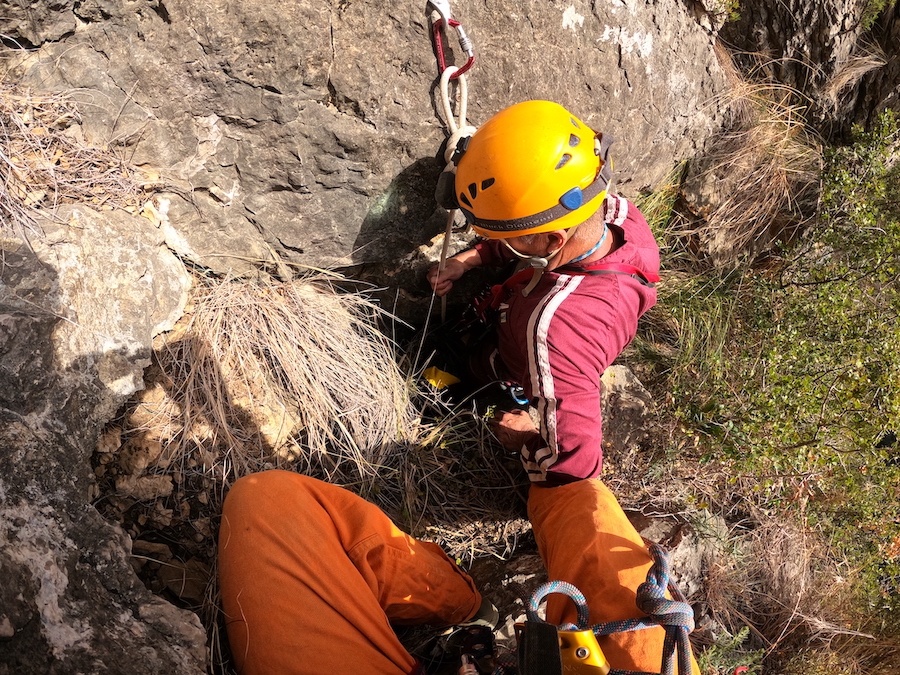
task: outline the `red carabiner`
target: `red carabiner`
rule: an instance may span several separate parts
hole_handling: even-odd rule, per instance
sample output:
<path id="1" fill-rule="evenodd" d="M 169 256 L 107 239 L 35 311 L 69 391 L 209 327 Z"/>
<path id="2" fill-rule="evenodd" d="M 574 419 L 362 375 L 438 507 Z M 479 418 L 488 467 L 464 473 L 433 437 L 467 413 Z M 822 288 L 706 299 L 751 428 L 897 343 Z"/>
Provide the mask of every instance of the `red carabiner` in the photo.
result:
<path id="1" fill-rule="evenodd" d="M 467 61 L 452 74 L 450 75 L 450 79 L 455 79 L 470 69 L 474 63 L 475 58 L 472 44 L 458 20 L 450 18 L 446 20 L 446 24 L 455 29 L 459 37 L 459 41 L 460 47 L 467 56 Z M 434 43 L 434 49 L 440 74 L 442 74 L 447 67 L 444 55 L 442 33 L 445 22 L 445 18 L 441 18 L 434 22 L 432 27 Z"/>

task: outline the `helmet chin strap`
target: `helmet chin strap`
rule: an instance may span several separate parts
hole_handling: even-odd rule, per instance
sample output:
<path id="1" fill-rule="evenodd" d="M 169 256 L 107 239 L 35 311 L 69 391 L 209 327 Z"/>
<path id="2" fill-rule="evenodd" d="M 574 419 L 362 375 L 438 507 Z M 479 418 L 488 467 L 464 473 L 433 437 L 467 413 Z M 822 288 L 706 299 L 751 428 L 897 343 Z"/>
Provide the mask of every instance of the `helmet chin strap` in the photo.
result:
<path id="1" fill-rule="evenodd" d="M 550 259 L 560 250 L 558 249 L 547 257 L 533 256 L 527 259 L 528 264 L 533 270 L 532 276 L 528 283 L 522 291 L 523 296 L 528 296 L 531 291 L 536 287 L 548 265 Z"/>
<path id="2" fill-rule="evenodd" d="M 501 240 L 503 243 L 513 254 L 522 259 L 525 264 L 533 269 L 532 278 L 523 290 L 523 296 L 527 296 L 535 287 L 552 259 L 564 248 L 576 226 L 567 233 L 566 240 L 562 245 L 553 251 L 543 256 L 522 254 L 510 245 L 505 239 Z"/>

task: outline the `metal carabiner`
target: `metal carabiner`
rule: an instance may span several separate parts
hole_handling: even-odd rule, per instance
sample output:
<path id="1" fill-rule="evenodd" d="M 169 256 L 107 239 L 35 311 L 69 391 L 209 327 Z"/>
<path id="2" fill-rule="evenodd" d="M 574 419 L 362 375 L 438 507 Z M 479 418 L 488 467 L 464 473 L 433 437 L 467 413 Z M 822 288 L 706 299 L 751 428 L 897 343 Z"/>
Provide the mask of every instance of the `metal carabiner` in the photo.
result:
<path id="1" fill-rule="evenodd" d="M 433 13 L 437 13 L 440 18 L 432 21 L 432 27 L 435 53 L 440 75 L 447 67 L 444 54 L 443 41 L 441 36 L 444 26 L 452 27 L 456 30 L 459 40 L 460 48 L 467 57 L 467 61 L 455 72 L 450 75 L 450 79 L 456 79 L 471 68 L 475 60 L 473 43 L 467 35 L 460 22 L 452 18 L 449 0 L 426 0 L 426 13 L 430 18 Z"/>
<path id="2" fill-rule="evenodd" d="M 451 19 L 451 12 L 449 0 L 427 0 L 426 4 L 425 13 L 430 16 L 431 12 L 434 11 L 438 13 L 444 21 L 448 23 Z"/>

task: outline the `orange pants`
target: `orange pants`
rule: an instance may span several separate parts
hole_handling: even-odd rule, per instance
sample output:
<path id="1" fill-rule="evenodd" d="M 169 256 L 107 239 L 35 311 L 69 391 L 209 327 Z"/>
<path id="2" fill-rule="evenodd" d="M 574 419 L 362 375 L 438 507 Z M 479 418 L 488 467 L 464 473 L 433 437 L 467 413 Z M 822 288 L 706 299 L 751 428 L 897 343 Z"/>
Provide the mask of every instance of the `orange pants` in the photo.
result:
<path id="1" fill-rule="evenodd" d="M 273 675 L 409 674 L 416 671 L 416 662 L 400 643 L 389 622 L 451 625 L 469 619 L 478 609 L 482 600 L 471 579 L 435 544 L 416 540 L 399 530 L 380 509 L 342 488 L 295 473 L 275 470 L 246 476 L 235 483 L 225 500 L 219 539 L 219 573 L 221 594 L 229 642 L 239 673 Z"/>
<path id="2" fill-rule="evenodd" d="M 653 562 L 641 537 L 631 524 L 615 497 L 599 479 L 580 481 L 559 487 L 545 488 L 532 485 L 529 492 L 528 513 L 548 578 L 573 584 L 585 595 L 590 615 L 590 625 L 642 616 L 636 606 L 636 589 L 644 581 Z M 612 666 L 618 669 L 660 672 L 664 630 L 660 627 L 620 633 L 598 638 L 599 645 Z M 546 621 L 558 625 L 578 622 L 573 601 L 554 593 L 547 598 Z M 701 672 L 694 661 L 693 674 Z"/>
<path id="3" fill-rule="evenodd" d="M 230 646 L 239 673 L 275 675 L 364 673 L 398 675 L 416 672 L 416 662 L 395 636 L 390 623 L 456 624 L 473 616 L 482 601 L 471 579 L 434 544 L 415 540 L 398 529 L 381 510 L 345 489 L 291 472 L 269 471 L 241 478 L 230 491 L 224 505 L 219 542 L 219 572 L 222 601 Z M 591 624 L 638 616 L 634 591 L 644 580 L 652 562 L 641 539 L 608 489 L 597 479 L 554 488 L 531 487 L 528 509 L 548 578 L 571 582 L 587 596 Z M 613 667 L 659 672 L 664 630 L 652 628 L 599 639 L 602 648 Z M 552 623 L 575 622 L 575 606 L 561 595 L 548 597 L 547 620 Z"/>

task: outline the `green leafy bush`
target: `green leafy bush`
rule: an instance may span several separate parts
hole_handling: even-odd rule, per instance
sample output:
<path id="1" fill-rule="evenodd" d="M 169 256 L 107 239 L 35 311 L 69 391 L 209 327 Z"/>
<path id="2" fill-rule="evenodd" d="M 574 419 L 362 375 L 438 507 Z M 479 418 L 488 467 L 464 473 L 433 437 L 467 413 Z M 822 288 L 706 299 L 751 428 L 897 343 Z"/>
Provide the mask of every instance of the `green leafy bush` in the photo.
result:
<path id="1" fill-rule="evenodd" d="M 674 412 L 710 458 L 726 461 L 732 474 L 755 477 L 756 500 L 764 507 L 791 510 L 828 535 L 836 555 L 845 557 L 860 574 L 860 585 L 869 610 L 900 610 L 900 391 L 900 184 L 900 125 L 896 116 L 886 112 L 871 132 L 858 131 L 854 144 L 828 151 L 819 218 L 799 242 L 782 246 L 776 263 L 710 280 L 692 280 L 666 292 L 663 300 L 678 323 L 680 344 L 670 383 Z"/>
<path id="2" fill-rule="evenodd" d="M 757 675 L 761 672 L 762 650 L 753 650 L 746 647 L 750 633 L 749 629 L 745 627 L 734 636 L 724 633 L 711 645 L 701 652 L 698 658 L 698 664 L 702 673 L 732 673 L 741 668 L 746 675 Z"/>

